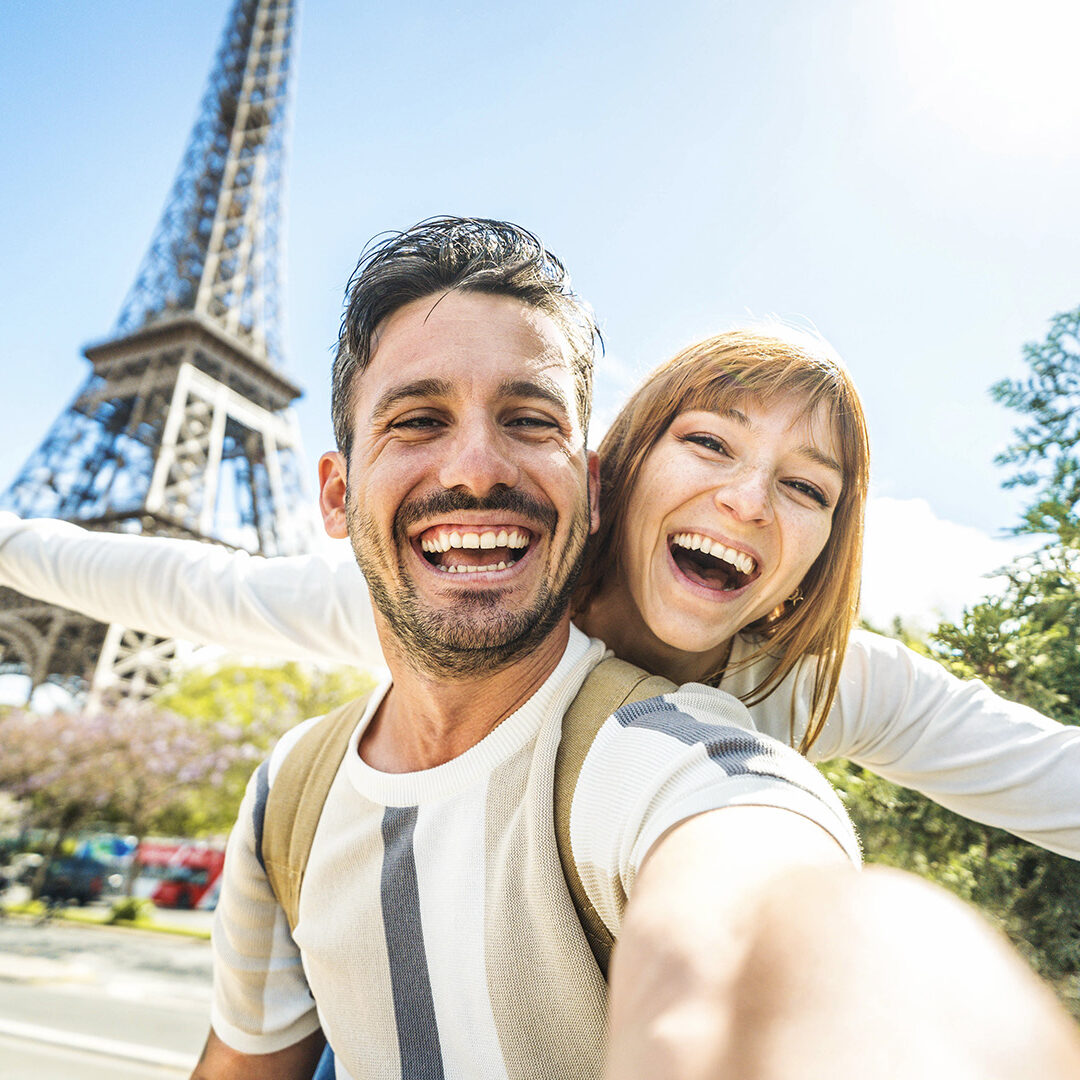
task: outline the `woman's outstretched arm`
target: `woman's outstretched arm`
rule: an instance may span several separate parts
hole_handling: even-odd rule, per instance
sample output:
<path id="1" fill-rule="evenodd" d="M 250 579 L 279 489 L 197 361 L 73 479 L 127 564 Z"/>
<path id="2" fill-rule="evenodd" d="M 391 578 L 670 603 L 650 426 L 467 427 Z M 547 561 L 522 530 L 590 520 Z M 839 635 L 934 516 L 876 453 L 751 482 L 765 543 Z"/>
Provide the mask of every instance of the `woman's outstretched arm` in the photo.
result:
<path id="1" fill-rule="evenodd" d="M 902 786 L 919 791 L 944 806 L 975 821 L 1002 828 L 1059 854 L 1080 860 L 1080 727 L 1065 726 L 1024 706 L 1007 701 L 976 680 L 960 680 L 932 660 L 920 656 L 897 641 L 864 631 L 854 632 L 846 655 L 837 698 L 821 736 L 808 755 L 816 761 L 845 757 Z M 796 744 L 808 719 L 813 671 L 809 663 L 750 711 L 758 728 L 788 743 L 794 702 Z M 722 688 L 740 697 L 761 679 L 762 671 L 753 667 L 724 678 Z M 747 645 L 740 642 L 733 652 L 733 661 Z"/>
<path id="2" fill-rule="evenodd" d="M 22 520 L 7 512 L 0 514 L 0 585 L 106 622 L 117 622 L 138 630 L 226 648 L 230 651 L 292 659 L 366 666 L 383 665 L 365 583 L 348 550 L 338 565 L 319 555 L 267 559 L 195 541 L 89 531 L 67 522 L 43 519 Z"/>

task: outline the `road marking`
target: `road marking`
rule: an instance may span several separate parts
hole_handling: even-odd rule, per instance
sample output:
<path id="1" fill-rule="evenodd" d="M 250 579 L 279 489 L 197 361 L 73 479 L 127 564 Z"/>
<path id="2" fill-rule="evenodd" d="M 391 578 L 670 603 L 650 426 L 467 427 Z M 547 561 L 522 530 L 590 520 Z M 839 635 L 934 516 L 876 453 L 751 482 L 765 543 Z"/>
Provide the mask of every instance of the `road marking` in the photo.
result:
<path id="1" fill-rule="evenodd" d="M 87 1051 L 107 1056 L 178 1069 L 191 1070 L 197 1062 L 196 1056 L 92 1035 L 64 1031 L 34 1024 L 0 1018 L 0 1034 L 32 1041 Z"/>

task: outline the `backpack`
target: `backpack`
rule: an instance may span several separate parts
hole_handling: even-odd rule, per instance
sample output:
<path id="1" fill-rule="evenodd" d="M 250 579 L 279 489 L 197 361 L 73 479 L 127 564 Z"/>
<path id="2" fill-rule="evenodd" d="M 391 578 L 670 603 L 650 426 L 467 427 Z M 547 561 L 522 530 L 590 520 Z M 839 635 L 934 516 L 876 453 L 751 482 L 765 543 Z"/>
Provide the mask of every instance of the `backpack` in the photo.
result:
<path id="1" fill-rule="evenodd" d="M 267 762 L 260 766 L 255 811 L 256 852 L 292 930 L 298 921 L 300 892 L 313 838 L 330 788 L 367 701 L 367 695 L 327 714 L 301 737 L 282 762 L 273 785 L 268 791 Z M 606 978 L 613 938 L 587 897 L 572 856 L 570 840 L 570 809 L 583 761 L 602 723 L 623 704 L 662 695 L 676 689 L 674 683 L 610 656 L 592 670 L 564 715 L 554 771 L 554 825 L 561 864 L 580 923 L 601 971 Z"/>

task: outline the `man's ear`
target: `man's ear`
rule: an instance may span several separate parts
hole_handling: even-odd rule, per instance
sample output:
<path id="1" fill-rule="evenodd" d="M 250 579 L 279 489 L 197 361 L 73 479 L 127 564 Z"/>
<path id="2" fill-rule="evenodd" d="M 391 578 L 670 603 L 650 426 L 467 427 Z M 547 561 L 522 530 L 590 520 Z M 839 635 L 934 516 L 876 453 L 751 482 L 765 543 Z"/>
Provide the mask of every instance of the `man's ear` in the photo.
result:
<path id="1" fill-rule="evenodd" d="M 347 490 L 347 472 L 345 460 L 341 453 L 334 451 L 324 453 L 320 458 L 318 464 L 319 488 L 319 503 L 326 533 L 333 538 L 348 538 L 347 518 L 345 505 Z"/>
<path id="2" fill-rule="evenodd" d="M 598 531 L 600 522 L 600 460 L 598 454 L 594 451 L 587 451 L 588 467 L 588 494 L 590 506 L 590 534 L 594 534 Z"/>

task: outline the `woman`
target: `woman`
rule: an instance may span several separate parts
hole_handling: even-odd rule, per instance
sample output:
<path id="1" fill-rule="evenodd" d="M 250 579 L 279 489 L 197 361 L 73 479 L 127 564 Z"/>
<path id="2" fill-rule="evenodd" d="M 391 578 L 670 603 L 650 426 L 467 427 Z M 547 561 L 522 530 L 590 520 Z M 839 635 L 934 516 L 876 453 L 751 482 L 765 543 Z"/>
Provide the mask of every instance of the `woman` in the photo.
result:
<path id="1" fill-rule="evenodd" d="M 808 708 L 810 720 L 797 741 L 804 752 L 817 740 L 835 695 L 843 657 L 857 618 L 864 515 L 869 477 L 867 433 L 861 405 L 849 377 L 823 344 L 806 336 L 740 330 L 718 335 L 689 347 L 656 370 L 627 403 L 601 444 L 601 506 L 607 508 L 578 592 L 577 617 L 582 628 L 608 642 L 617 654 L 678 681 L 723 682 L 725 675 L 752 668 L 761 673 L 759 684 L 736 695 L 750 701 L 764 698 L 808 658 L 815 658 Z"/>
<path id="2" fill-rule="evenodd" d="M 1053 851 L 1080 859 L 1080 729 L 1066 727 L 953 676 L 890 639 L 853 629 L 857 615 L 863 522 L 868 480 L 867 439 L 861 405 L 848 375 L 823 343 L 795 335 L 738 329 L 689 347 L 654 373 L 627 403 L 601 445 L 603 521 L 575 600 L 575 620 L 627 658 L 676 680 L 715 683 L 745 701 L 759 729 L 799 748 L 815 761 L 844 756 L 978 821 L 1005 828 Z M 334 567 L 319 556 L 265 560 L 185 541 L 90 534 L 63 522 L 19 522 L 8 515 L 0 533 L 0 584 L 127 626 L 262 654 L 358 664 L 380 663 L 366 590 L 352 560 Z"/>

